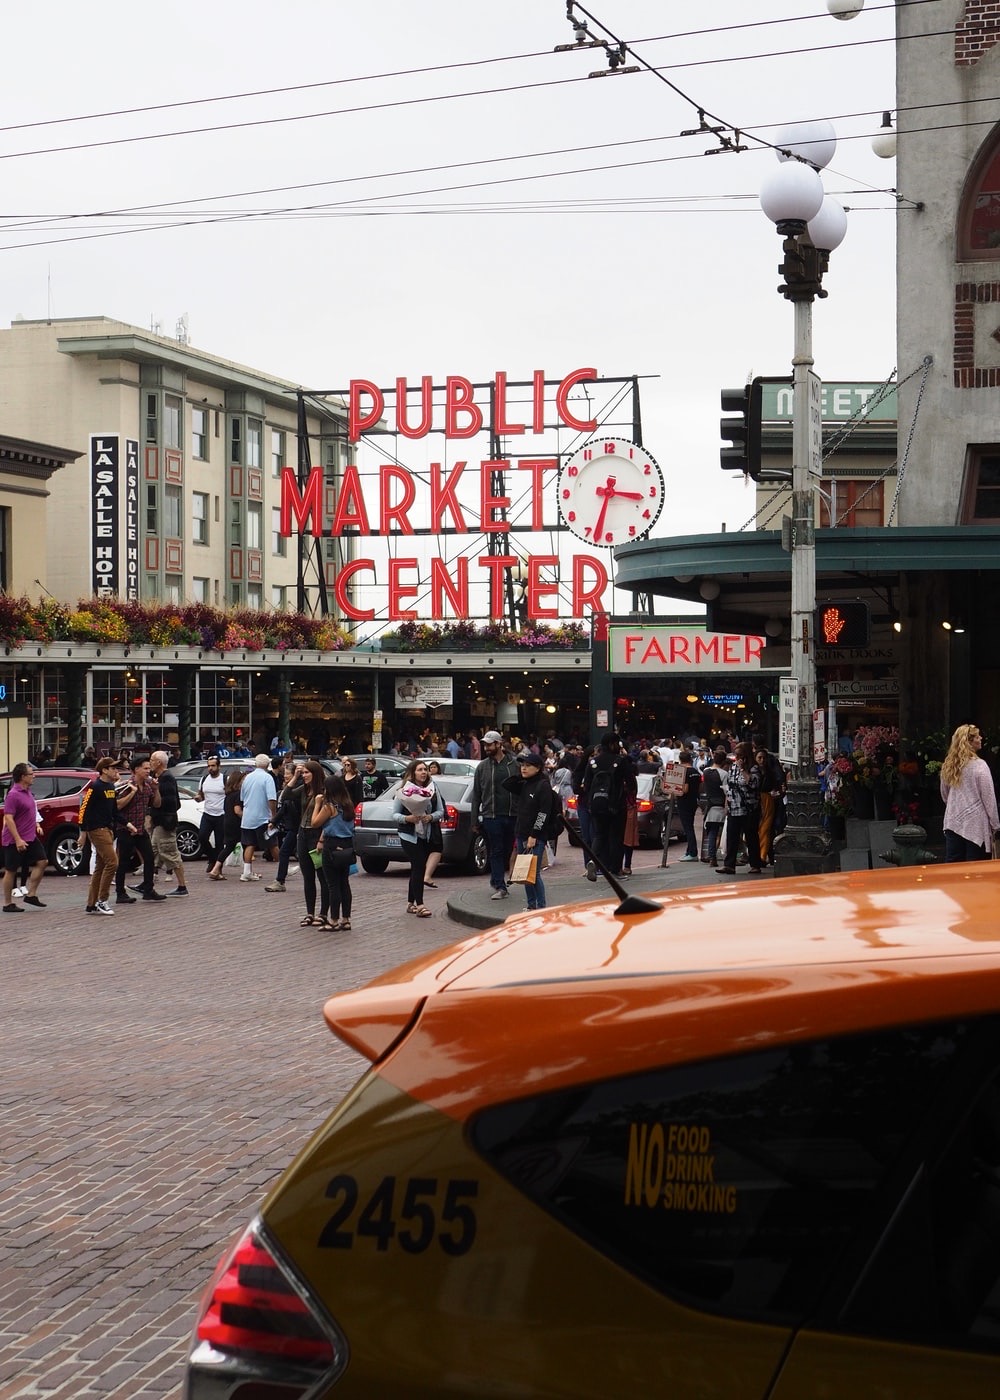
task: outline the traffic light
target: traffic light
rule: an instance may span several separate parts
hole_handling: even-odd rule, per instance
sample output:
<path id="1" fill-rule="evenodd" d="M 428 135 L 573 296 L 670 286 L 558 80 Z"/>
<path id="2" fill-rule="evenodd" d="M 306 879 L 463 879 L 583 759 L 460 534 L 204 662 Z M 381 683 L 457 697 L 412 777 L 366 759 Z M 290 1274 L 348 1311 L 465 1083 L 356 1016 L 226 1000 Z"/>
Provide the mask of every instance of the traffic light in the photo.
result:
<path id="1" fill-rule="evenodd" d="M 816 610 L 816 646 L 823 648 L 846 648 L 868 646 L 870 639 L 870 616 L 868 604 L 858 601 L 827 603 Z"/>
<path id="2" fill-rule="evenodd" d="M 725 389 L 721 391 L 721 406 L 724 412 L 740 416 L 721 418 L 720 423 L 721 437 L 733 444 L 720 450 L 720 464 L 723 470 L 741 471 L 755 480 L 759 480 L 761 460 L 762 377 L 756 377 L 741 389 Z"/>

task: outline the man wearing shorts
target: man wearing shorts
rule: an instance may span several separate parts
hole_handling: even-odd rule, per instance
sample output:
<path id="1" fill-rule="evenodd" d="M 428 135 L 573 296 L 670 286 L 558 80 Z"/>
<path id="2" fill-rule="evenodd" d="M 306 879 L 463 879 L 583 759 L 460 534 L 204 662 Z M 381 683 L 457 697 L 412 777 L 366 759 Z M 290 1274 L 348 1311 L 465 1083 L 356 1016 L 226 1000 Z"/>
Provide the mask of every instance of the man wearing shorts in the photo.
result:
<path id="1" fill-rule="evenodd" d="M 39 835 L 41 824 L 36 805 L 30 791 L 34 775 L 33 769 L 26 762 L 15 765 L 12 774 L 12 783 L 4 801 L 3 829 L 2 833 L 4 913 L 24 912 L 13 900 L 15 871 L 24 863 L 30 867 L 28 890 L 23 903 L 38 908 L 47 907 L 37 896 L 38 887 L 47 865 L 47 857 Z"/>
<path id="2" fill-rule="evenodd" d="M 240 790 L 240 802 L 243 810 L 241 821 L 241 842 L 243 850 L 243 871 L 240 878 L 243 882 L 259 880 L 260 876 L 253 871 L 253 860 L 256 849 L 263 849 L 267 843 L 265 832 L 268 825 L 273 825 L 275 821 L 277 798 L 276 785 L 270 771 L 271 760 L 267 754 L 259 753 L 254 760 L 255 766 L 244 778 Z"/>
<path id="3" fill-rule="evenodd" d="M 150 771 L 155 793 L 151 810 L 151 843 L 155 860 L 173 872 L 176 878 L 176 887 L 166 897 L 180 897 L 188 895 L 182 858 L 177 847 L 176 835 L 180 800 L 176 779 L 168 770 L 169 754 L 161 750 L 150 754 Z"/>

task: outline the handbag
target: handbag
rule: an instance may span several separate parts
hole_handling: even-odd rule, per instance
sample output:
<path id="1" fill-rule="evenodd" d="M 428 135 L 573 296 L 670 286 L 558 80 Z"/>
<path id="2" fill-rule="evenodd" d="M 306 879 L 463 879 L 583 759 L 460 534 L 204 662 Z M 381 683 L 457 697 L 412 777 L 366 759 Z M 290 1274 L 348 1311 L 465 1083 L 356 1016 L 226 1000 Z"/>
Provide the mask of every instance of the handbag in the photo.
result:
<path id="1" fill-rule="evenodd" d="M 515 857 L 509 879 L 510 883 L 529 884 L 535 883 L 537 862 L 537 857 L 527 853 L 520 853 Z"/>
<path id="2" fill-rule="evenodd" d="M 323 862 L 323 852 L 315 847 L 308 851 L 309 858 L 313 866 L 317 869 L 321 869 Z"/>

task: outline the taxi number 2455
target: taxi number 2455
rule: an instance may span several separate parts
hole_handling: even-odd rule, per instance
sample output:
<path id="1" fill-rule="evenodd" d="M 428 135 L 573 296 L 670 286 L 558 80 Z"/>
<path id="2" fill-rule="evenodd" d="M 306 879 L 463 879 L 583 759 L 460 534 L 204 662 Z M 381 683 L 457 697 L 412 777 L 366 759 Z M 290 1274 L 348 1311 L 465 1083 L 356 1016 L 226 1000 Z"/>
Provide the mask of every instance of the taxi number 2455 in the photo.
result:
<path id="1" fill-rule="evenodd" d="M 320 1248 L 350 1249 L 363 1238 L 373 1240 L 376 1251 L 387 1251 L 393 1243 L 406 1253 L 419 1254 L 436 1245 L 446 1254 L 453 1257 L 463 1255 L 471 1249 L 476 1233 L 477 1219 L 471 1202 L 477 1198 L 477 1181 L 462 1179 L 410 1178 L 398 1183 L 395 1176 L 385 1176 L 362 1204 L 357 1178 L 339 1173 L 328 1182 L 324 1196 L 338 1203 L 317 1240 Z"/>

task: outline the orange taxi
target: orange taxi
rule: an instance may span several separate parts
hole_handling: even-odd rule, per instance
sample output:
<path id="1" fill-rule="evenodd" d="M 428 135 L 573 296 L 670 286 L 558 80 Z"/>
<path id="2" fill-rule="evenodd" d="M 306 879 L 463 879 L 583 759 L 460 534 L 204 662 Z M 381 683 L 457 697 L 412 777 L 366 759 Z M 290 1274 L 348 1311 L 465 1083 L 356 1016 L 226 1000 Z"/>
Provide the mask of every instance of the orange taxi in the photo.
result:
<path id="1" fill-rule="evenodd" d="M 665 893 L 651 910 L 639 899 L 550 909 L 432 954 L 325 1004 L 331 1030 L 370 1061 L 370 1069 L 288 1168 L 207 1287 L 187 1367 L 187 1400 L 308 1400 L 427 1396 L 822 1400 L 994 1400 L 1000 1381 L 1000 865 L 979 863 L 793 879 L 754 888 L 716 887 Z"/>

